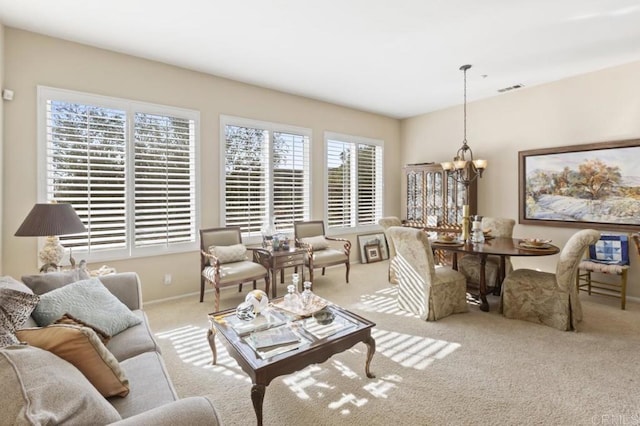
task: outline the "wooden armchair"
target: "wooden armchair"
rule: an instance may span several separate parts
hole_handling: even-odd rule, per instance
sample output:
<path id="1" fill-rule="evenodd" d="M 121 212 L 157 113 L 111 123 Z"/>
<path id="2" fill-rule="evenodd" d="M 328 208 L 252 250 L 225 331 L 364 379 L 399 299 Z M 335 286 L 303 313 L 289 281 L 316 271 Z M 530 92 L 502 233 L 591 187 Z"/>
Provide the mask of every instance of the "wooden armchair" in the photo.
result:
<path id="1" fill-rule="evenodd" d="M 268 269 L 255 261 L 257 257 L 254 252 L 263 249 L 245 247 L 242 243 L 240 227 L 205 228 L 200 230 L 201 266 L 201 281 L 200 302 L 203 302 L 205 285 L 206 281 L 215 288 L 215 311 L 219 311 L 220 288 L 238 284 L 241 292 L 243 283 L 252 281 L 254 290 L 258 279 L 265 279 L 265 292 L 269 294 L 270 281 Z"/>
<path id="2" fill-rule="evenodd" d="M 346 265 L 346 282 L 349 283 L 351 241 L 345 239 L 325 236 L 324 221 L 294 222 L 294 233 L 296 246 L 305 248 L 307 252 L 305 263 L 309 269 L 310 279 L 313 283 L 313 270 L 316 268 L 322 268 L 322 275 L 325 275 L 325 267 L 342 264 Z M 344 243 L 342 250 L 331 248 L 329 242 L 336 241 Z"/>

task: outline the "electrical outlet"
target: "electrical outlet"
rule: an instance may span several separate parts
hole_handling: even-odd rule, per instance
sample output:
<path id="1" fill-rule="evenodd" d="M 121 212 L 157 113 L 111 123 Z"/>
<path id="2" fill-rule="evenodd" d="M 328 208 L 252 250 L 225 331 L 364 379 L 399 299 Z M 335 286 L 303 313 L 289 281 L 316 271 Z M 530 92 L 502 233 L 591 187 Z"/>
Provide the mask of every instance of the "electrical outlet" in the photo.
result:
<path id="1" fill-rule="evenodd" d="M 172 275 L 168 273 L 167 272 L 164 276 L 164 285 L 171 285 L 172 281 Z"/>

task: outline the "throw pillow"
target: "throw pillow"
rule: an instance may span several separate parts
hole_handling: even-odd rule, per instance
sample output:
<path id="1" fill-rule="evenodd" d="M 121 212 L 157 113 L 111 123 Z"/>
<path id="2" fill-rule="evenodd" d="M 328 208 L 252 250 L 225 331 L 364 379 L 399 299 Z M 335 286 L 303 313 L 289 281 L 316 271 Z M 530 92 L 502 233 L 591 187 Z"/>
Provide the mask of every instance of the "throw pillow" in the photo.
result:
<path id="1" fill-rule="evenodd" d="M 8 288 L 0 288 L 0 347 L 2 347 L 19 343 L 14 334 L 16 330 L 22 326 L 27 320 L 38 303 L 39 296 Z"/>
<path id="2" fill-rule="evenodd" d="M 89 279 L 90 277 L 85 269 L 73 269 L 73 270 L 58 272 L 53 272 L 34 275 L 22 276 L 22 281 L 36 294 L 41 295 L 50 291 L 81 280 Z"/>
<path id="3" fill-rule="evenodd" d="M 107 344 L 112 337 L 108 334 L 96 327 L 86 323 L 74 317 L 70 313 L 65 313 L 62 317 L 55 321 L 54 320 L 54 324 L 62 324 L 82 326 L 90 328 L 95 331 L 98 336 L 103 344 Z"/>
<path id="4" fill-rule="evenodd" d="M 243 244 L 234 244 L 236 245 L 222 246 L 210 246 L 209 251 L 212 255 L 216 256 L 221 264 L 237 262 L 247 260 L 246 254 L 247 250 Z"/>
<path id="5" fill-rule="evenodd" d="M 140 323 L 141 319 L 136 316 L 121 302 L 96 278 L 79 281 L 48 292 L 40 296 L 40 301 L 32 314 L 39 326 L 49 325 L 66 313 L 70 314 L 75 317 L 102 330 L 109 335 L 113 336 L 130 327 Z"/>
<path id="6" fill-rule="evenodd" d="M 123 397 L 129 393 L 128 381 L 114 356 L 107 349 L 93 330 L 87 327 L 72 325 L 57 324 L 41 328 L 34 328 L 18 330 L 16 335 L 21 341 L 48 351 L 71 363 L 82 372 L 85 376 L 103 396 L 107 397 L 116 395 Z"/>
<path id="7" fill-rule="evenodd" d="M 311 246 L 314 251 L 323 250 L 329 248 L 329 244 L 325 237 L 323 236 L 314 236 L 316 237 L 311 237 L 301 238 L 301 242 L 302 242 Z"/>
<path id="8" fill-rule="evenodd" d="M 95 424 L 109 424 L 122 419 L 117 411 L 91 384 L 80 371 L 66 361 L 47 351 L 27 345 L 19 345 L 0 349 L 0 371 L 2 379 L 2 390 L 0 394 L 0 406 L 2 411 L 0 423 L 22 425 L 47 425 L 70 424 L 84 425 Z"/>

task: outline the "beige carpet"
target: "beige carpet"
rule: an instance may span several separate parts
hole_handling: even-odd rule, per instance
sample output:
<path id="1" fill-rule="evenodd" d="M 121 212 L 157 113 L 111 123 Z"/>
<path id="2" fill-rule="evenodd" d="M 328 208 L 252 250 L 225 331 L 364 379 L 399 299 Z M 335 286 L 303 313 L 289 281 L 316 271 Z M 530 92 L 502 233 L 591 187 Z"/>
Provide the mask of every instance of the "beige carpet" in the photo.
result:
<path id="1" fill-rule="evenodd" d="M 473 305 L 468 313 L 451 316 L 436 322 L 425 322 L 396 309 L 394 288 L 387 284 L 387 261 L 366 265 L 352 264 L 350 285 L 344 282 L 344 268 L 330 268 L 324 278 L 318 274 L 314 288 L 318 294 L 375 322 L 373 333 L 378 348 L 371 364 L 376 379 L 367 379 L 364 372 L 366 346 L 361 343 L 319 365 L 313 365 L 295 374 L 277 378 L 267 387 L 264 403 L 264 425 L 449 425 L 472 424 L 513 425 L 519 424 L 582 425 L 640 424 L 640 304 L 627 302 L 627 311 L 619 310 L 619 299 L 582 295 L 584 319 L 578 332 L 563 332 L 544 326 L 501 317 L 497 312 L 498 297 L 490 297 L 492 311 L 486 314 Z M 207 293 L 204 304 L 195 296 L 145 306 L 161 347 L 169 372 L 180 396 L 207 395 L 213 399 L 226 425 L 256 424 L 250 397 L 251 382 L 218 341 L 218 365 L 210 366 L 211 354 L 205 336 L 208 323 L 206 314 L 212 310 L 213 293 Z M 223 290 L 221 307 L 234 307 L 245 298 L 234 289 Z M 283 294 L 285 286 L 278 284 L 279 294 Z"/>

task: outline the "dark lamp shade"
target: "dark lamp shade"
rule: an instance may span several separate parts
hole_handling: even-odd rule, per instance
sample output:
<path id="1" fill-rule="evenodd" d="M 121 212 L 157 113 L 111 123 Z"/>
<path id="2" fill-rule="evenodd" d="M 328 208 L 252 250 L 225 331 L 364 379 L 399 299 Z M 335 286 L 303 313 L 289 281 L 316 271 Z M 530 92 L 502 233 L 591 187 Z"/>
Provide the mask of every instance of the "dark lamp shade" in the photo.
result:
<path id="1" fill-rule="evenodd" d="M 38 203 L 32 209 L 15 234 L 15 236 L 54 236 L 81 233 L 87 231 L 71 204 L 57 203 Z"/>

